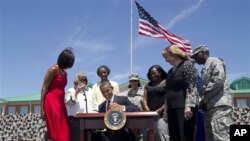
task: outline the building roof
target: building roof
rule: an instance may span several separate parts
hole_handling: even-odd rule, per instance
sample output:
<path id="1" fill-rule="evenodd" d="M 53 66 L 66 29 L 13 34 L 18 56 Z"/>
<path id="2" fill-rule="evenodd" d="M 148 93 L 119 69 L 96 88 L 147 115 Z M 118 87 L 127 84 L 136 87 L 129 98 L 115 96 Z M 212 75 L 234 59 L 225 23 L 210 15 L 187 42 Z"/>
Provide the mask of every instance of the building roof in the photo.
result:
<path id="1" fill-rule="evenodd" d="M 4 99 L 0 98 L 0 103 L 7 103 L 8 101 Z"/>
<path id="2" fill-rule="evenodd" d="M 30 101 L 40 101 L 41 97 L 41 95 L 39 94 L 35 94 L 31 95 L 19 96 L 6 98 L 4 99 L 0 98 L 0 101 L 7 102 L 15 102 Z M 128 89 L 129 82 L 126 82 L 126 83 L 119 85 L 120 92 L 123 93 L 121 92 L 126 92 Z M 148 80 L 147 79 L 139 78 L 141 85 L 144 86 L 148 83 Z M 88 85 L 89 87 L 93 87 L 91 86 L 94 84 L 90 83 Z"/>
<path id="3" fill-rule="evenodd" d="M 6 98 L 4 99 L 0 98 L 0 101 L 11 102 L 15 102 L 30 101 L 40 101 L 41 99 L 41 94 L 32 94 L 34 95 L 29 95 L 19 96 Z M 91 87 L 94 85 L 91 83 L 89 83 L 88 86 Z"/>
<path id="4" fill-rule="evenodd" d="M 15 97 L 5 98 L 6 101 L 10 102 L 14 102 L 29 101 L 40 101 L 41 95 L 39 94 L 35 94 L 33 95 L 19 96 Z"/>
<path id="5" fill-rule="evenodd" d="M 230 84 L 230 88 L 233 90 L 249 90 L 250 93 L 250 78 L 246 77 L 241 77 L 237 79 L 236 79 Z"/>
<path id="6" fill-rule="evenodd" d="M 236 79 L 230 84 L 231 92 L 234 94 L 241 94 L 245 95 L 246 94 L 250 94 L 250 78 L 246 77 L 242 77 L 238 79 Z M 41 95 L 39 94 L 32 94 L 34 95 L 19 96 L 7 98 L 3 99 L 4 98 L 0 98 L 0 103 L 13 102 L 31 101 L 40 101 Z M 127 82 L 120 85 L 119 86 L 120 92 L 122 93 L 127 91 L 128 89 L 129 82 Z M 147 79 L 139 78 L 141 85 L 144 86 L 149 82 Z M 89 83 L 89 86 L 91 86 L 94 84 Z M 242 86 L 243 84 L 244 86 L 244 87 Z"/>
<path id="7" fill-rule="evenodd" d="M 231 93 L 236 94 L 243 94 L 250 95 L 250 90 L 231 90 Z"/>

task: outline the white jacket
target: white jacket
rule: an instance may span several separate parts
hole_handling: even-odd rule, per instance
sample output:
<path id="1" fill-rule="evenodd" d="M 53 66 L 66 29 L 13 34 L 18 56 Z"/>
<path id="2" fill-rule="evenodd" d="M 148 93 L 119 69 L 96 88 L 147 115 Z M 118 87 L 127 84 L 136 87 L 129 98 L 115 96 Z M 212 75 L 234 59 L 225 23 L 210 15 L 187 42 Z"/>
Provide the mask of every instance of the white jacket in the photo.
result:
<path id="1" fill-rule="evenodd" d="M 65 95 L 66 101 L 65 99 L 66 103 L 67 111 L 69 116 L 73 116 L 79 113 L 90 113 L 97 112 L 97 106 L 95 102 L 95 96 L 93 94 L 93 90 L 90 88 L 89 88 L 83 92 L 84 91 L 79 92 L 76 96 L 75 94 L 75 90 L 74 88 L 70 88 L 68 91 L 66 97 Z M 86 103 L 85 96 L 86 94 L 87 102 L 87 112 L 86 109 Z"/>

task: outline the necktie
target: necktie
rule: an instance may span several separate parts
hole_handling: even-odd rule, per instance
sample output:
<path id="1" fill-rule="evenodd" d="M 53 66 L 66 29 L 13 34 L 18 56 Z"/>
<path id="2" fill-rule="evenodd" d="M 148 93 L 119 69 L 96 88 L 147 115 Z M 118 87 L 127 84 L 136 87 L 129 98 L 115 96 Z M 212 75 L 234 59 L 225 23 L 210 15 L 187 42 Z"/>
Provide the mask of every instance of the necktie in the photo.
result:
<path id="1" fill-rule="evenodd" d="M 110 108 L 110 100 L 107 100 L 107 106 L 106 110 L 107 112 Z"/>

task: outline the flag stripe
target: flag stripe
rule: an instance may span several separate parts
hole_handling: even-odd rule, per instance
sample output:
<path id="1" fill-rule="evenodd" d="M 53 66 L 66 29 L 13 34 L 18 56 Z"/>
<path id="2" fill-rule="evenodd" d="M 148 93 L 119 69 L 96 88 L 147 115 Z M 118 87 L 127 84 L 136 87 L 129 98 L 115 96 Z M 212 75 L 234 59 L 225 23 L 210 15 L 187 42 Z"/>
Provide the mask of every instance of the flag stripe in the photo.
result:
<path id="1" fill-rule="evenodd" d="M 145 30 L 145 33 L 150 36 L 151 35 L 155 37 L 160 37 L 158 38 L 166 37 L 164 35 L 160 34 L 159 33 L 159 29 L 155 28 L 152 24 L 147 21 L 141 19 L 139 22 L 140 22 L 139 27 L 139 31 L 141 31 Z"/>
<path id="2" fill-rule="evenodd" d="M 172 44 L 176 44 L 177 45 L 184 51 L 188 54 L 190 54 L 192 53 L 191 42 L 180 37 L 168 31 L 153 18 L 143 7 L 139 5 L 139 3 L 135 1 L 136 5 L 139 15 L 139 34 L 146 36 L 157 38 L 162 38 L 166 40 Z"/>

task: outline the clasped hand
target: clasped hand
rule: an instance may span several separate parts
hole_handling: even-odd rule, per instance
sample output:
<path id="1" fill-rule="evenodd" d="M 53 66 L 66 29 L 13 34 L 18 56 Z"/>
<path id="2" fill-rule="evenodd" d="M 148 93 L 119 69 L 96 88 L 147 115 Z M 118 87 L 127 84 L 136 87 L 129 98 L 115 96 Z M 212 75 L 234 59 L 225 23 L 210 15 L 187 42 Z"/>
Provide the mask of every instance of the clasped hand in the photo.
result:
<path id="1" fill-rule="evenodd" d="M 185 107 L 185 109 L 184 116 L 187 121 L 189 118 L 192 118 L 193 114 L 190 107 Z"/>

